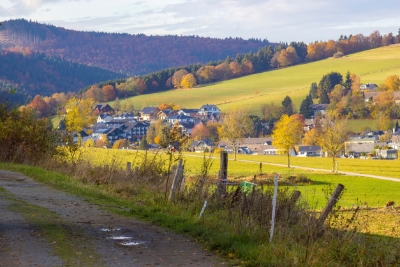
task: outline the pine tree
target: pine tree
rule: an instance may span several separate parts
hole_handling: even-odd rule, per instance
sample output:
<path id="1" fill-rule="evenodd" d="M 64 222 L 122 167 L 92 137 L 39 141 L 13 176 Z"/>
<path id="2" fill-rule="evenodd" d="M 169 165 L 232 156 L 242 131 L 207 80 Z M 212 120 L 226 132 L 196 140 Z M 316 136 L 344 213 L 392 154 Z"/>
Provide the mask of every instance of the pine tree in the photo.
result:
<path id="1" fill-rule="evenodd" d="M 302 102 L 300 108 L 300 114 L 301 114 L 306 118 L 308 119 L 311 118 L 314 114 L 313 110 L 311 106 L 313 103 L 312 99 L 310 95 L 307 95 L 305 99 Z"/>
<path id="2" fill-rule="evenodd" d="M 351 77 L 349 70 L 346 75 L 346 79 L 343 85 L 345 87 L 346 91 L 352 90 L 351 89 L 352 84 Z"/>
<path id="3" fill-rule="evenodd" d="M 309 93 L 313 100 L 314 99 L 318 98 L 318 91 L 317 82 L 316 84 L 315 82 L 311 84 L 310 87 L 310 91 Z"/>
<path id="4" fill-rule="evenodd" d="M 322 90 L 321 93 L 319 101 L 319 104 L 329 104 L 330 102 L 329 97 L 326 91 Z"/>

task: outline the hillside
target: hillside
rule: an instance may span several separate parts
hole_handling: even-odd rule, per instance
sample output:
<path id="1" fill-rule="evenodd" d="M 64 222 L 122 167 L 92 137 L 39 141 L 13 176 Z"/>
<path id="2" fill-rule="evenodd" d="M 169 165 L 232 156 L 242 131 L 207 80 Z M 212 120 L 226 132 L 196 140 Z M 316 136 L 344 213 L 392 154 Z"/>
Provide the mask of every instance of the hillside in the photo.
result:
<path id="1" fill-rule="evenodd" d="M 17 47 L 29 48 L 33 51 L 43 52 L 49 55 L 56 55 L 75 62 L 97 66 L 117 72 L 121 72 L 133 75 L 145 74 L 162 69 L 198 63 L 205 63 L 224 59 L 228 56 L 234 57 L 239 53 L 246 53 L 252 51 L 256 51 L 260 48 L 271 44 L 266 40 L 245 40 L 238 38 L 219 39 L 189 36 L 148 36 L 141 34 L 136 35 L 75 31 L 20 19 L 6 21 L 0 29 L 0 48 Z"/>
<path id="2" fill-rule="evenodd" d="M 10 85 L 17 85 L 18 89 L 18 95 L 13 97 L 14 101 L 21 103 L 31 99 L 37 94 L 45 96 L 60 92 L 77 92 L 85 86 L 107 80 L 125 77 L 123 75 L 96 67 L 92 67 L 81 64 L 71 62 L 57 57 L 47 56 L 42 53 L 27 53 L 23 54 L 18 52 L 0 51 L 0 89 Z"/>
<path id="3" fill-rule="evenodd" d="M 188 108 L 197 108 L 206 103 L 216 104 L 223 110 L 236 105 L 245 106 L 249 107 L 252 114 L 261 115 L 260 105 L 264 103 L 274 102 L 279 105 L 285 96 L 289 95 L 293 100 L 297 109 L 299 108 L 301 102 L 309 91 L 310 84 L 314 82 L 318 82 L 324 74 L 334 71 L 341 72 L 344 76 L 347 71 L 354 73 L 361 77 L 361 83 L 374 83 L 378 84 L 382 83 L 386 77 L 392 74 L 400 75 L 400 45 L 392 45 L 349 55 L 338 59 L 331 58 L 324 60 L 266 72 L 250 75 L 244 77 L 216 83 L 205 86 L 192 89 L 177 89 L 153 94 L 136 96 L 132 98 L 135 107 L 140 108 L 144 106 L 158 105 L 172 102 Z"/>

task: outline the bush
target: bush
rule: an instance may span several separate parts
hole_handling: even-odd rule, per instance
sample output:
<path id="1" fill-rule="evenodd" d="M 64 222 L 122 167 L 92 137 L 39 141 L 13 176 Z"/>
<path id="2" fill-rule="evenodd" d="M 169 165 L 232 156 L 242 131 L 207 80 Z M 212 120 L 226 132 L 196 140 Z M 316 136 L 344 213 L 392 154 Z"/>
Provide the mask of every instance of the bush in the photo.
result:
<path id="1" fill-rule="evenodd" d="M 344 53 L 340 52 L 338 52 L 334 54 L 333 57 L 334 58 L 340 58 L 344 56 Z"/>

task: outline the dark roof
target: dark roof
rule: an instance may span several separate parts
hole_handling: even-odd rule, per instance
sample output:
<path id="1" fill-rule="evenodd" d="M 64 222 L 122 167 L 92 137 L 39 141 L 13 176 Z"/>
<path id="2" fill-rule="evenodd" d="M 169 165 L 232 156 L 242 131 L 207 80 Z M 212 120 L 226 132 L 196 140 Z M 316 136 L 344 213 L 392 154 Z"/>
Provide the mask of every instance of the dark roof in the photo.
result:
<path id="1" fill-rule="evenodd" d="M 141 113 L 148 114 L 150 114 L 159 108 L 155 107 L 144 107 L 141 111 Z"/>
<path id="2" fill-rule="evenodd" d="M 326 110 L 326 109 L 328 105 L 329 104 L 313 104 L 311 105 L 310 105 L 313 110 Z"/>
<path id="3" fill-rule="evenodd" d="M 176 115 L 168 117 L 168 120 L 173 119 L 177 120 L 192 119 L 194 120 L 194 118 L 190 116 L 187 116 L 183 114 L 178 114 L 180 115 Z"/>
<path id="4" fill-rule="evenodd" d="M 185 113 L 196 113 L 200 110 L 198 109 L 181 109 L 179 110 Z"/>
<path id="5" fill-rule="evenodd" d="M 193 122 L 185 123 L 181 122 L 183 123 L 179 123 L 179 125 L 180 125 L 187 129 L 193 129 L 195 125 Z"/>
<path id="6" fill-rule="evenodd" d="M 206 104 L 202 106 L 201 105 L 200 109 L 208 110 L 210 108 L 215 106 L 216 108 L 216 105 L 210 104 L 212 105 Z"/>
<path id="7" fill-rule="evenodd" d="M 106 118 L 108 116 L 112 116 L 110 114 L 106 113 L 102 113 L 98 115 L 100 116 L 99 117 L 102 119 Z"/>

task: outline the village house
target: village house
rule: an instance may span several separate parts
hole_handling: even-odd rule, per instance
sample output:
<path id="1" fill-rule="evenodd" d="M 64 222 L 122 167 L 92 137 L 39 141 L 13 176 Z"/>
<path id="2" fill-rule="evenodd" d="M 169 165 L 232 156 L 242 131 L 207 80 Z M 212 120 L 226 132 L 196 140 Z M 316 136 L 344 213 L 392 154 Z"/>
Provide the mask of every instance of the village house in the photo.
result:
<path id="1" fill-rule="evenodd" d="M 327 113 L 326 112 L 328 104 L 314 104 L 310 105 L 314 113 L 314 117 L 315 117 L 319 114 L 323 115 Z"/>
<path id="2" fill-rule="evenodd" d="M 322 149 L 320 146 L 299 146 L 298 151 L 298 155 L 296 156 L 303 157 L 322 157 L 323 154 Z"/>
<path id="3" fill-rule="evenodd" d="M 175 110 L 165 109 L 166 110 L 162 110 L 158 112 L 157 116 L 158 120 L 165 120 L 170 116 L 177 115 L 178 113 L 179 112 Z"/>
<path id="4" fill-rule="evenodd" d="M 109 104 L 101 103 L 99 104 L 98 104 L 93 107 L 93 111 L 97 113 L 97 114 L 106 113 L 114 113 L 114 110 Z"/>
<path id="5" fill-rule="evenodd" d="M 140 112 L 141 119 L 145 121 L 152 121 L 157 119 L 157 116 L 159 111 L 158 107 L 144 107 Z"/>
<path id="6" fill-rule="evenodd" d="M 367 90 L 372 91 L 376 90 L 379 87 L 375 84 L 368 83 L 366 84 L 361 84 L 360 86 L 360 90 L 363 91 Z"/>
<path id="7" fill-rule="evenodd" d="M 166 122 L 173 124 L 176 122 L 183 123 L 193 123 L 195 122 L 195 118 L 181 114 L 172 116 L 166 118 Z"/>
<path id="8" fill-rule="evenodd" d="M 101 115 L 100 113 L 97 119 L 97 123 L 103 123 L 111 121 L 113 118 L 110 114 L 106 113 L 102 113 Z"/>
<path id="9" fill-rule="evenodd" d="M 193 141 L 191 144 L 190 149 L 192 152 L 213 152 L 215 148 L 215 144 L 211 139 L 207 138 L 202 140 L 197 141 Z"/>
<path id="10" fill-rule="evenodd" d="M 203 115 L 207 115 L 220 114 L 221 112 L 219 108 L 215 105 L 211 105 L 207 104 L 202 106 L 201 106 L 198 112 L 198 114 Z"/>

